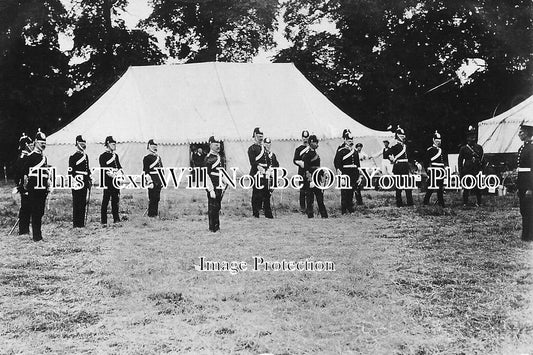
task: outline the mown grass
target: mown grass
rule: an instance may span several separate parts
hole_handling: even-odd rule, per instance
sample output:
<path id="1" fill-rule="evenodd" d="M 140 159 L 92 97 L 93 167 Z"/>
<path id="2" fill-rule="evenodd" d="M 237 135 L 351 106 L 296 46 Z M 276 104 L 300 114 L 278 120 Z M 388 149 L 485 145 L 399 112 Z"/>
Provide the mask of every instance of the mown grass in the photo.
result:
<path id="1" fill-rule="evenodd" d="M 160 220 L 142 216 L 146 203 L 145 192 L 122 192 L 121 208 L 124 222 L 103 229 L 99 224 L 98 207 L 102 192 L 94 191 L 89 224 L 83 231 L 70 228 L 71 198 L 68 192 L 54 192 L 45 218 L 44 243 L 33 243 L 29 237 L 6 236 L 18 210 L 5 186 L 0 193 L 1 238 L 0 243 L 0 352 L 8 354 L 29 353 L 125 353 L 129 354 L 190 353 L 251 353 L 295 354 L 312 353 L 412 354 L 533 354 L 533 246 L 519 240 L 520 220 L 515 196 L 488 197 L 482 208 L 462 207 L 458 194 L 450 192 L 445 197 L 452 207 L 420 206 L 396 209 L 392 192 L 364 192 L 366 205 L 350 216 L 340 216 L 338 192 L 326 191 L 326 200 L 331 218 L 309 220 L 298 212 L 296 192 L 292 191 L 276 192 L 274 197 L 277 219 L 271 220 L 250 218 L 249 191 L 228 191 L 223 201 L 222 232 L 213 234 L 207 231 L 206 200 L 204 191 L 169 190 L 162 193 Z M 330 260 L 335 262 L 336 272 L 283 272 L 247 271 L 232 275 L 228 272 L 198 272 L 199 256 L 214 260 L 251 262 L 254 255 L 270 260 Z M 422 197 L 415 194 L 415 203 Z"/>

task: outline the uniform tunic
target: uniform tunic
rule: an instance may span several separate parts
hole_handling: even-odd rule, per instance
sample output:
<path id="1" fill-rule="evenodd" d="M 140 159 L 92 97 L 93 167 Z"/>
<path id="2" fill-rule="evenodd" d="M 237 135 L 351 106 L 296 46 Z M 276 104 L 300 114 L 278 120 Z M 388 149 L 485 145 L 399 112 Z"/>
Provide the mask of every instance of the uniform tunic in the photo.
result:
<path id="1" fill-rule="evenodd" d="M 426 150 L 424 161 L 426 168 L 444 168 L 445 166 L 444 152 L 441 148 L 433 145 Z M 437 180 L 436 183 L 438 187 L 437 192 L 437 198 L 439 205 L 444 206 L 444 184 L 443 180 Z M 435 189 L 429 189 L 429 187 L 424 197 L 424 204 L 428 205 L 431 196 Z"/>
<path id="2" fill-rule="evenodd" d="M 91 183 L 88 155 L 83 152 L 78 151 L 69 157 L 69 174 L 75 178 L 83 180 L 83 185 L 78 188 L 72 188 L 73 204 L 73 227 L 84 227 L 85 223 L 86 206 L 87 198 L 87 193 Z"/>
<path id="3" fill-rule="evenodd" d="M 396 141 L 396 144 L 389 148 L 390 158 L 391 156 L 393 160 L 393 174 L 399 176 L 406 177 L 410 175 L 410 171 L 407 152 L 407 147 L 404 143 L 400 141 Z M 399 207 L 403 206 L 402 196 L 401 194 L 403 190 L 399 188 L 398 180 L 396 183 L 396 205 Z M 413 205 L 412 190 L 410 189 L 405 189 L 405 193 L 407 201 L 407 206 Z"/>
<path id="4" fill-rule="evenodd" d="M 293 163 L 298 166 L 297 174 L 304 177 L 304 168 L 298 165 L 297 162 L 303 163 L 303 156 L 309 149 L 308 145 L 303 144 L 295 149 L 293 160 Z M 306 209 L 306 191 L 309 187 L 307 182 L 304 178 L 303 182 L 302 187 L 299 194 L 300 210 L 305 211 Z"/>
<path id="5" fill-rule="evenodd" d="M 316 198 L 320 213 L 323 218 L 327 218 L 328 216 L 323 200 L 323 190 L 319 189 L 312 181 L 312 176 L 315 171 L 320 168 L 321 164 L 320 157 L 316 151 L 316 150 L 310 148 L 303 156 L 305 179 L 308 181 L 309 187 L 306 192 L 306 203 L 307 207 L 306 212 L 309 218 L 314 218 L 314 198 Z"/>
<path id="6" fill-rule="evenodd" d="M 350 186 L 346 187 L 341 190 L 341 213 L 350 213 L 354 212 L 353 194 L 357 191 L 357 182 L 359 178 L 359 169 L 360 163 L 357 150 L 352 147 L 342 144 L 337 150 L 334 160 L 334 165 L 337 170 L 340 170 L 343 175 L 347 175 L 350 179 Z M 359 200 L 360 196 L 361 195 L 357 195 Z"/>
<path id="7" fill-rule="evenodd" d="M 476 144 L 466 144 L 460 148 L 458 159 L 458 167 L 461 178 L 466 175 L 470 175 L 474 177 L 482 171 L 482 165 L 484 153 L 483 154 L 483 149 L 480 145 Z M 481 192 L 477 185 L 472 189 L 476 196 L 477 204 L 480 205 L 481 203 Z M 470 189 L 463 189 L 463 203 L 467 205 L 470 193 Z"/>
<path id="8" fill-rule="evenodd" d="M 162 182 L 159 174 L 157 171 L 158 168 L 162 168 L 163 164 L 161 159 L 159 155 L 151 153 L 147 155 L 143 158 L 143 171 L 145 174 L 150 176 L 153 186 L 148 188 L 148 196 L 149 200 L 148 211 L 148 217 L 154 217 L 158 215 L 158 206 L 160 199 L 160 194 L 162 187 Z"/>
<path id="9" fill-rule="evenodd" d="M 219 215 L 221 207 L 221 202 L 223 193 L 222 189 L 218 187 L 220 180 L 218 172 L 220 168 L 225 168 L 225 163 L 219 154 L 210 152 L 205 158 L 204 162 L 204 166 L 207 170 L 207 175 L 211 182 L 215 195 L 214 199 L 211 197 L 209 191 L 207 191 L 208 205 L 209 230 L 216 233 L 220 228 L 220 224 Z"/>
<path id="10" fill-rule="evenodd" d="M 119 211 L 120 190 L 113 185 L 113 173 L 123 168 L 116 153 L 110 151 L 106 151 L 100 155 L 99 159 L 100 167 L 109 169 L 106 173 L 104 177 L 105 188 L 104 189 L 103 198 L 101 208 L 101 224 L 107 224 L 107 210 L 110 199 L 111 199 L 111 205 L 114 222 L 120 222 Z"/>
<path id="11" fill-rule="evenodd" d="M 263 145 L 254 144 L 249 147 L 248 151 L 248 155 L 251 167 L 250 170 L 250 175 L 261 180 L 263 187 L 265 181 L 264 174 L 268 166 L 266 151 Z M 259 217 L 259 211 L 261 208 L 265 199 L 264 193 L 265 189 L 263 188 L 257 188 L 256 184 L 254 184 L 252 192 L 251 204 L 252 206 L 252 212 L 254 217 Z M 265 211 L 265 215 L 268 215 L 267 211 Z M 259 173 L 259 177 L 255 175 Z"/>
<path id="12" fill-rule="evenodd" d="M 34 150 L 25 158 L 23 171 L 25 176 L 27 176 L 27 183 L 25 187 L 28 192 L 29 202 L 31 210 L 31 219 L 33 240 L 36 241 L 42 240 L 42 234 L 41 230 L 42 218 L 44 214 L 45 208 L 46 197 L 49 191 L 48 181 L 49 175 L 47 168 L 49 167 L 46 156 L 41 152 Z"/>

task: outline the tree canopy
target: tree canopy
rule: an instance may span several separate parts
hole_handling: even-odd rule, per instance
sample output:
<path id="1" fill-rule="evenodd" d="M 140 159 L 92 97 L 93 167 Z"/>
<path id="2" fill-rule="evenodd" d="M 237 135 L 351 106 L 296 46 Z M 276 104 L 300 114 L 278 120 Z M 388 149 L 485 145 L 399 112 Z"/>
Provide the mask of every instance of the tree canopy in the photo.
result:
<path id="1" fill-rule="evenodd" d="M 276 24 L 276 16 L 278 8 L 278 0 L 153 0 L 154 10 L 148 19 L 144 22 L 144 26 L 154 26 L 169 33 L 166 39 L 166 44 L 172 57 L 191 62 L 218 61 L 234 61 L 238 62 L 249 61 L 258 53 L 259 48 L 268 48 L 273 47 L 273 34 Z"/>
<path id="2" fill-rule="evenodd" d="M 293 43 L 293 47 L 280 51 L 275 61 L 292 61 L 343 110 L 363 123 L 377 129 L 384 129 L 390 124 L 400 124 L 410 132 L 411 138 L 419 148 L 430 143 L 432 133 L 437 130 L 444 134 L 452 151 L 462 141 L 466 127 L 518 103 L 517 95 L 523 98 L 531 93 L 533 43 L 532 39 L 533 5 L 530 1 L 516 0 L 502 2 L 486 0 L 470 1 L 442 1 L 342 0 L 304 1 L 288 0 L 284 17 L 288 25 L 286 35 Z M 469 58 L 482 58 L 487 65 L 483 72 L 474 74 L 475 79 L 472 83 L 461 86 L 457 80 L 428 93 L 431 88 L 456 77 L 456 70 Z M 335 23 L 336 33 L 312 31 L 321 20 Z"/>

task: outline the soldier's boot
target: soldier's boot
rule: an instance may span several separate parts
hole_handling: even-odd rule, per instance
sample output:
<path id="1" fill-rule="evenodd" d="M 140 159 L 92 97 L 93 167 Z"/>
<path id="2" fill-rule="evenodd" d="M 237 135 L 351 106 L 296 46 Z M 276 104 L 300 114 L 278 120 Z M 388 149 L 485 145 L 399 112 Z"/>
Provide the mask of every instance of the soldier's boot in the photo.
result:
<path id="1" fill-rule="evenodd" d="M 402 207 L 403 205 L 402 197 L 401 194 L 401 190 L 397 189 L 396 192 L 396 206 L 398 207 Z"/>
<path id="2" fill-rule="evenodd" d="M 413 202 L 412 190 L 410 189 L 406 189 L 406 194 L 407 206 L 413 206 L 414 203 Z"/>
<path id="3" fill-rule="evenodd" d="M 299 198 L 300 207 L 300 211 L 304 213 L 306 212 L 306 194 L 304 188 L 300 189 Z"/>
<path id="4" fill-rule="evenodd" d="M 431 192 L 428 190 L 425 195 L 423 201 L 423 205 L 429 205 L 430 198 L 431 196 Z"/>

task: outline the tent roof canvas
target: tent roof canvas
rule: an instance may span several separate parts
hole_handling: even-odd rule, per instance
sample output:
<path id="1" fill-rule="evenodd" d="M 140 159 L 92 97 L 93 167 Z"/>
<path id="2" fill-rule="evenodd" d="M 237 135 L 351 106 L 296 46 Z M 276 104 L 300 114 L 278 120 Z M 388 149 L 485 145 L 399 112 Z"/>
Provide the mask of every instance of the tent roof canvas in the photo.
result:
<path id="1" fill-rule="evenodd" d="M 490 119 L 482 121 L 478 124 L 479 132 L 478 142 L 483 148 L 486 153 L 516 153 L 522 143 L 518 137 L 519 128 L 521 123 L 529 121 L 533 124 L 533 96 L 532 96 L 505 112 Z"/>
<path id="2" fill-rule="evenodd" d="M 130 67 L 118 81 L 90 107 L 72 122 L 48 138 L 49 144 L 73 144 L 76 136 L 82 134 L 88 143 L 102 143 L 106 136 L 111 135 L 119 142 L 146 142 L 153 137 L 159 144 L 181 144 L 205 142 L 210 135 L 215 135 L 225 141 L 241 141 L 250 140 L 253 128 L 260 125 L 265 135 L 277 140 L 299 140 L 302 129 L 306 129 L 321 139 L 340 138 L 343 128 L 350 128 L 355 137 L 391 137 L 390 132 L 372 130 L 353 120 L 334 105 L 299 72 L 293 64 L 211 63 Z"/>

